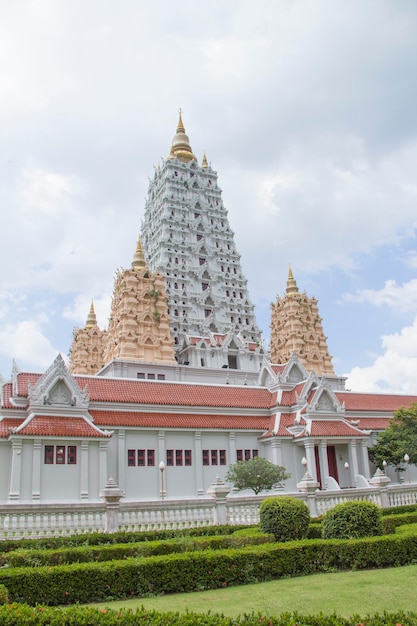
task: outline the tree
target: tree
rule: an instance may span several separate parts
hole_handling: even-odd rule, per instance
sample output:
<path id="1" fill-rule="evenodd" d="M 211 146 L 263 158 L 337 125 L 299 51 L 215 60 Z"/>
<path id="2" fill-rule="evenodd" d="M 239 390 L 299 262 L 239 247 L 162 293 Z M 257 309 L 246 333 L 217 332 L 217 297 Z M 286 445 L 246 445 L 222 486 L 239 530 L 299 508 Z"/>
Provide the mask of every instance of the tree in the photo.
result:
<path id="1" fill-rule="evenodd" d="M 377 442 L 373 448 L 369 450 L 370 459 L 382 470 L 384 461 L 389 465 L 395 466 L 396 471 L 405 471 L 405 465 L 404 456 L 408 455 L 410 464 L 417 464 L 417 403 L 413 403 L 410 407 L 403 407 L 395 411 L 389 425 L 378 437 Z"/>
<path id="2" fill-rule="evenodd" d="M 271 490 L 273 486 L 291 477 L 286 471 L 284 467 L 276 465 L 264 458 L 258 456 L 246 461 L 240 461 L 230 466 L 226 478 L 227 481 L 232 483 L 237 490 L 252 489 L 255 494 L 259 494 L 262 490 Z"/>

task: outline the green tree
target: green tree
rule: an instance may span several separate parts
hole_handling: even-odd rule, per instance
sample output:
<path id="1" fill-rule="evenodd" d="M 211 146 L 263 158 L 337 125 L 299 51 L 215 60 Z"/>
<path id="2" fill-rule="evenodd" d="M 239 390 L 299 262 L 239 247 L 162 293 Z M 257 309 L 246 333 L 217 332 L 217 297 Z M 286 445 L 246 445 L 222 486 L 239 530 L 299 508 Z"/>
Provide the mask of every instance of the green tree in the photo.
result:
<path id="1" fill-rule="evenodd" d="M 369 454 L 371 460 L 382 470 L 384 462 L 395 467 L 397 471 L 405 471 L 405 466 L 404 455 L 409 455 L 409 464 L 417 464 L 417 403 L 413 403 L 410 407 L 403 407 L 395 411 L 389 425 L 378 437 L 377 442 L 374 447 L 370 449 Z"/>
<path id="2" fill-rule="evenodd" d="M 286 471 L 284 467 L 276 465 L 264 458 L 258 456 L 246 461 L 240 461 L 230 466 L 226 478 L 227 481 L 232 483 L 237 490 L 252 489 L 256 495 L 265 490 L 271 490 L 273 486 L 291 477 Z"/>

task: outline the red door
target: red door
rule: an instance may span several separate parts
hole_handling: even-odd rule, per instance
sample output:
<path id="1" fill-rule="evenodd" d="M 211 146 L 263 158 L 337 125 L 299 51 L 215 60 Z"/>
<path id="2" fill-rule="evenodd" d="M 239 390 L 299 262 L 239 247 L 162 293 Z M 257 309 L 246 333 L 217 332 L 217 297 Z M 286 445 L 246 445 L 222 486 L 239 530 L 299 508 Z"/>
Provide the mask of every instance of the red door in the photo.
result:
<path id="1" fill-rule="evenodd" d="M 336 455 L 335 446 L 327 446 L 327 452 L 329 471 L 329 475 L 334 478 L 339 483 L 337 467 Z"/>

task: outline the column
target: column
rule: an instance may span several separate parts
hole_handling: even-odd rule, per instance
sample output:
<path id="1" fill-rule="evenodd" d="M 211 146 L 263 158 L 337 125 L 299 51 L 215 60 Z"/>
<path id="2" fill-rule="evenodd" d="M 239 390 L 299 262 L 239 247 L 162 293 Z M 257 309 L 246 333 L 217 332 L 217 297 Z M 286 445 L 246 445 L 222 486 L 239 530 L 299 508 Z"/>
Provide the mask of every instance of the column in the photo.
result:
<path id="1" fill-rule="evenodd" d="M 41 451 L 42 445 L 40 440 L 34 440 L 33 445 L 32 468 L 32 500 L 40 500 L 41 483 Z"/>
<path id="2" fill-rule="evenodd" d="M 235 431 L 230 431 L 229 434 L 229 458 L 228 465 L 231 465 L 236 463 L 236 436 Z"/>
<path id="3" fill-rule="evenodd" d="M 363 476 L 367 479 L 371 478 L 370 477 L 370 470 L 368 450 L 367 445 L 365 440 L 358 440 L 359 448 L 359 456 L 361 460 L 361 467 Z"/>
<path id="4" fill-rule="evenodd" d="M 99 480 L 98 491 L 104 485 L 106 485 L 108 478 L 107 473 L 108 475 L 107 468 L 107 452 L 108 440 L 104 440 L 99 442 Z"/>
<path id="5" fill-rule="evenodd" d="M 357 453 L 356 440 L 351 440 L 348 444 L 348 448 L 349 466 L 350 466 L 347 473 L 349 477 L 349 483 L 351 483 L 346 486 L 350 487 L 357 486 L 357 480 L 356 478 L 359 473 Z"/>
<path id="6" fill-rule="evenodd" d="M 326 490 L 329 476 L 329 470 L 327 448 L 327 440 L 321 440 L 319 446 L 319 458 L 322 484 L 321 488 Z"/>
<path id="7" fill-rule="evenodd" d="M 165 431 L 161 429 L 158 433 L 158 456 L 156 460 L 156 465 L 158 469 L 158 485 L 157 490 L 158 496 L 162 495 L 162 491 L 166 494 L 167 490 L 167 471 L 164 471 L 164 489 L 162 490 L 162 484 L 160 484 L 160 474 L 159 465 L 161 461 L 162 461 L 166 467 L 166 446 Z"/>
<path id="8" fill-rule="evenodd" d="M 197 495 L 201 496 L 204 495 L 203 468 L 202 465 L 202 436 L 201 431 L 196 431 L 194 435 L 194 472 Z"/>
<path id="9" fill-rule="evenodd" d="M 283 466 L 281 441 L 279 440 L 274 440 L 271 445 L 272 451 L 272 461 L 275 465 L 282 466 Z"/>
<path id="10" fill-rule="evenodd" d="M 126 489 L 126 469 L 127 463 L 126 454 L 125 433 L 125 429 L 120 429 L 118 432 L 117 447 L 118 445 L 118 475 L 117 479 L 120 488 L 124 493 Z"/>
<path id="11" fill-rule="evenodd" d="M 305 451 L 305 455 L 307 460 L 307 470 L 314 479 L 317 482 L 317 475 L 315 457 L 314 449 L 315 443 L 314 441 L 305 441 L 304 444 Z"/>
<path id="12" fill-rule="evenodd" d="M 89 441 L 82 440 L 80 448 L 81 448 L 80 471 L 80 495 L 82 501 L 88 499 L 89 485 Z"/>
<path id="13" fill-rule="evenodd" d="M 12 440 L 12 460 L 10 481 L 9 500 L 20 500 L 21 469 L 22 440 Z"/>

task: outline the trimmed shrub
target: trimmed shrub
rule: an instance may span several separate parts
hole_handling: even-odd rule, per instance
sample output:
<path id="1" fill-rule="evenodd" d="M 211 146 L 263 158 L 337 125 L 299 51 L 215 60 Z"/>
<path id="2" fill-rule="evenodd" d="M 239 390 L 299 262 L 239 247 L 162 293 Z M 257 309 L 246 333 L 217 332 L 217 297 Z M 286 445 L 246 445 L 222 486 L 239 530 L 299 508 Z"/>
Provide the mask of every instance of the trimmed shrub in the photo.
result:
<path id="1" fill-rule="evenodd" d="M 390 534 L 396 532 L 396 528 L 406 524 L 408 525 L 410 524 L 417 523 L 417 512 L 409 512 L 411 513 L 404 512 L 406 513 L 389 516 L 387 515 L 382 517 L 383 530 L 385 534 Z"/>
<path id="2" fill-rule="evenodd" d="M 307 536 L 308 529 L 310 522 L 310 514 L 307 505 L 303 502 L 295 498 L 288 496 L 277 496 L 279 497 L 265 499 L 262 504 L 260 510 L 260 528 L 264 533 L 268 533 L 274 535 L 276 541 L 282 542 L 301 539 Z"/>
<path id="3" fill-rule="evenodd" d="M 374 536 L 383 534 L 380 509 L 376 504 L 366 501 L 352 501 L 336 505 L 334 508 L 327 512 L 323 519 L 323 539 L 351 539 Z"/>
<path id="4" fill-rule="evenodd" d="M 7 604 L 9 601 L 9 594 L 7 588 L 4 584 L 0 584 L 0 605 L 5 604 Z"/>

